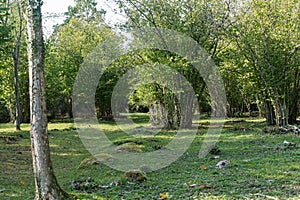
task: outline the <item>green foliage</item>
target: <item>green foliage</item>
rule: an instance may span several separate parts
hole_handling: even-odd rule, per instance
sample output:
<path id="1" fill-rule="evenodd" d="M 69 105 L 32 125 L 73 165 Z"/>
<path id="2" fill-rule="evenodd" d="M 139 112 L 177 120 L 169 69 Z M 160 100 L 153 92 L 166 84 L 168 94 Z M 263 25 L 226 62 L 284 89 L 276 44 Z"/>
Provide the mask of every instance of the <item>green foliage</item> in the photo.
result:
<path id="1" fill-rule="evenodd" d="M 166 51 L 150 49 L 145 49 L 140 51 L 133 51 L 128 53 L 112 63 L 101 77 L 97 91 L 96 98 L 96 105 L 101 105 L 98 107 L 100 115 L 97 117 L 104 119 L 108 118 L 112 113 L 110 106 L 112 92 L 118 81 L 126 72 L 133 71 L 138 74 L 127 79 L 132 94 L 128 95 L 130 107 L 130 111 L 135 111 L 141 108 L 145 110 L 151 109 L 154 105 L 163 105 L 164 112 L 168 112 L 166 114 L 162 114 L 162 116 L 169 116 L 165 118 L 158 117 L 164 127 L 169 128 L 177 128 L 180 121 L 181 113 L 179 103 L 179 98 L 182 98 L 184 88 L 184 84 L 178 84 L 180 81 L 177 76 L 177 71 L 194 87 L 199 98 L 200 89 L 199 87 L 203 85 L 203 81 L 196 69 L 193 68 L 191 64 L 186 61 L 186 59 Z M 164 69 L 165 73 L 160 76 L 161 66 L 166 66 L 170 69 Z M 173 91 L 169 87 L 173 86 Z M 148 84 L 141 84 L 143 83 L 150 83 Z M 202 102 L 206 103 L 204 99 Z"/>
<path id="2" fill-rule="evenodd" d="M 98 21 L 103 18 L 106 12 L 103 9 L 99 10 L 96 8 L 97 4 L 98 3 L 94 0 L 75 0 L 75 6 L 70 6 L 68 7 L 68 11 L 65 13 L 66 17 L 65 23 L 69 23 L 70 19 L 76 18 L 84 20 L 88 22 Z"/>
<path id="3" fill-rule="evenodd" d="M 275 1 L 268 1 L 256 0 L 244 5 L 249 9 L 246 13 L 242 12 L 238 13 L 236 17 L 238 22 L 231 30 L 230 35 L 235 41 L 235 47 L 231 48 L 237 55 L 232 57 L 238 67 L 238 71 L 243 74 L 246 79 L 245 83 L 250 87 L 252 82 L 257 87 L 252 89 L 252 94 L 258 93 L 266 100 L 271 100 L 276 117 L 276 124 L 281 125 L 287 123 L 288 119 L 295 118 L 289 122 L 295 121 L 296 118 L 288 115 L 295 112 L 294 105 L 299 103 L 299 64 L 300 64 L 298 47 L 300 42 L 298 29 L 299 27 L 299 11 L 297 5 L 298 1 L 291 0 L 283 2 Z M 226 68 L 230 71 L 234 68 L 230 65 Z M 295 98 L 297 95 L 297 101 Z"/>
<path id="4" fill-rule="evenodd" d="M 5 105 L 6 109 L 10 111 L 10 120 L 13 121 L 15 120 L 15 100 L 14 95 L 15 91 L 14 86 L 14 68 L 13 51 L 15 47 L 15 41 L 18 36 L 18 28 L 20 23 L 17 19 L 24 16 L 19 16 L 18 9 L 18 2 L 14 1 L 9 4 L 8 17 L 5 22 L 0 25 L 5 25 L 9 35 L 9 40 L 5 40 L 0 39 L 1 42 L 5 41 L 5 44 L 0 44 L 1 49 L 3 46 L 4 52 L 1 57 L 0 64 L 0 101 Z M 19 89 L 21 113 L 21 121 L 25 122 L 29 122 L 29 89 L 28 87 L 29 83 L 28 72 L 27 49 L 26 36 L 24 30 L 21 39 L 20 51 L 19 66 Z M 23 21 L 23 27 L 26 27 L 24 19 Z M 5 29 L 1 27 L 1 31 Z"/>
<path id="5" fill-rule="evenodd" d="M 0 56 L 2 59 L 8 49 L 7 43 L 9 43 L 10 42 L 12 38 L 11 37 L 10 32 L 13 27 L 11 23 L 10 25 L 8 22 L 8 18 L 10 17 L 9 12 L 9 4 L 8 6 L 9 1 L 5 0 L 1 0 L 0 3 Z"/>
<path id="6" fill-rule="evenodd" d="M 220 1 L 211 0 L 205 1 L 196 0 L 182 1 L 177 1 L 173 0 L 169 1 L 159 0 L 143 0 L 139 1 L 135 0 L 120 0 L 118 2 L 129 18 L 127 27 L 135 26 L 136 27 L 155 27 L 169 29 L 183 33 L 192 38 L 200 45 L 208 51 L 212 55 L 213 59 L 224 45 L 221 41 L 224 37 L 224 31 L 227 30 L 230 24 L 230 19 L 229 14 L 233 6 L 235 6 L 235 1 L 232 1 L 224 3 Z"/>
<path id="7" fill-rule="evenodd" d="M 5 107 L 6 106 L 1 103 L 3 102 L 0 102 L 0 123 L 6 123 L 10 121 L 10 118 L 7 108 Z"/>
<path id="8" fill-rule="evenodd" d="M 129 29 L 132 27 L 147 27 L 169 29 L 182 33 L 190 37 L 208 52 L 211 54 L 212 58 L 218 58 L 221 51 L 229 45 L 225 41 L 225 34 L 228 28 L 231 24 L 230 12 L 236 1 L 229 1 L 225 3 L 218 1 L 200 1 L 196 0 L 190 1 L 168 1 L 160 0 L 156 1 L 152 0 L 151 1 L 145 0 L 140 1 L 132 0 L 120 0 L 119 4 L 129 18 L 125 28 Z M 211 102 L 203 79 L 190 63 L 176 55 L 164 52 L 164 53 L 156 51 L 150 52 L 144 51 L 147 53 L 141 56 L 146 62 L 149 60 L 151 64 L 164 64 L 176 70 L 188 80 L 193 87 L 199 101 L 201 110 L 209 111 Z M 179 100 L 168 90 L 163 90 L 163 87 L 155 85 L 144 86 L 136 92 L 131 99 L 131 103 L 140 107 L 142 102 L 152 106 L 155 102 L 161 104 L 168 113 L 168 116 L 164 123 L 166 127 L 176 128 L 179 124 L 181 111 L 175 109 Z M 188 122 L 182 126 L 190 126 L 191 120 L 182 120 Z M 215 59 L 217 66 L 220 60 Z M 170 75 L 170 82 L 177 82 L 171 79 Z M 174 93 L 180 93 L 180 90 Z M 170 84 L 176 85 L 175 83 Z"/>
<path id="9" fill-rule="evenodd" d="M 0 71 L 3 67 L 3 65 L 4 61 L 3 58 L 7 57 L 8 44 L 7 43 L 11 41 L 10 32 L 12 27 L 11 26 L 8 22 L 9 15 L 9 11 L 8 2 L 5 0 L 1 0 L 0 3 L 0 58 L 1 56 L 0 65 Z"/>
<path id="10" fill-rule="evenodd" d="M 289 122 L 294 124 L 299 108 L 299 79 L 299 14 L 298 1 L 294 0 L 284 1 L 264 1 L 260 0 L 240 2 L 236 1 L 216 1 L 212 0 L 206 1 L 153 1 L 119 0 L 119 4 L 130 19 L 125 27 L 154 27 L 171 29 L 185 34 L 191 37 L 199 44 L 207 50 L 220 68 L 225 81 L 228 98 L 228 113 L 232 116 L 247 111 L 251 113 L 251 106 L 256 105 L 262 115 L 263 103 L 270 102 L 273 107 L 270 111 L 266 109 L 267 114 L 275 111 L 276 121 L 278 125 Z M 207 93 L 200 94 L 199 99 L 207 99 Z M 204 88 L 196 82 L 197 88 Z"/>
<path id="11" fill-rule="evenodd" d="M 67 115 L 71 117 L 72 115 L 71 109 L 73 85 L 79 68 L 88 54 L 106 37 L 113 33 L 109 28 L 104 25 L 102 17 L 96 9 L 96 5 L 94 1 L 76 1 L 75 7 L 69 7 L 70 12 L 66 14 L 68 20 L 58 27 L 57 27 L 55 32 L 47 42 L 46 49 L 46 77 L 47 83 L 46 87 L 47 95 L 47 103 L 48 109 L 52 112 L 48 113 L 53 117 Z M 72 15 L 70 10 L 72 10 Z"/>
<path id="12" fill-rule="evenodd" d="M 271 103 L 271 111 L 275 111 L 276 120 L 279 125 L 286 121 L 294 124 L 300 111 L 300 70 L 299 9 L 297 0 L 290 0 L 283 2 L 274 0 L 268 1 L 258 0 L 241 2 L 236 0 L 226 1 L 209 0 L 205 1 L 197 0 L 188 1 L 142 0 L 117 0 L 121 9 L 128 15 L 128 23 L 121 28 L 129 29 L 133 27 L 152 27 L 172 29 L 191 37 L 209 53 L 222 73 L 227 95 L 229 116 L 236 116 L 246 112 L 259 109 L 261 115 L 267 113 L 267 109 L 263 109 L 265 102 Z M 54 33 L 46 42 L 46 51 L 47 107 L 49 116 L 72 116 L 71 108 L 73 84 L 79 68 L 91 51 L 102 41 L 116 32 L 104 25 L 105 10 L 97 9 L 97 4 L 95 0 L 76 0 L 74 6 L 70 6 L 65 14 L 66 19 L 63 24 L 57 25 Z M 176 70 L 188 80 L 193 87 L 200 104 L 200 111 L 206 112 L 211 110 L 211 103 L 209 93 L 201 76 L 184 58 L 169 52 L 151 49 L 146 49 L 142 51 L 128 53 L 108 67 L 99 82 L 96 94 L 96 104 L 98 117 L 104 119 L 112 119 L 111 98 L 112 92 L 118 80 L 127 72 L 132 69 L 141 70 L 141 65 L 157 66 L 164 65 Z M 13 117 L 15 110 L 13 76 L 12 70 L 13 66 L 12 53 L 18 28 L 16 1 L 1 0 L 0 7 L 0 100 Z M 158 84 L 146 84 L 133 91 L 129 98 L 130 107 L 131 111 L 141 110 L 148 111 L 151 106 L 159 104 L 163 105 L 169 113 L 169 123 L 178 125 L 180 110 L 175 110 L 178 100 L 174 92 Z M 19 69 L 20 83 L 20 96 L 23 121 L 28 121 L 29 97 L 28 92 L 27 47 L 25 33 L 22 37 Z M 152 74 L 144 73 L 145 80 L 150 79 Z"/>

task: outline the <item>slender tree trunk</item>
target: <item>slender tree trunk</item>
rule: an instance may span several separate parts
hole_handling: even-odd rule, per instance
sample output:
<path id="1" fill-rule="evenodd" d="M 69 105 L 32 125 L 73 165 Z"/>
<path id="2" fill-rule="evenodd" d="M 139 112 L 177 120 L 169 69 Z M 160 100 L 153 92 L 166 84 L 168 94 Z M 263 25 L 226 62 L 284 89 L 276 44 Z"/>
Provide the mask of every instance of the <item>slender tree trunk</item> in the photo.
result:
<path id="1" fill-rule="evenodd" d="M 288 120 L 286 119 L 287 113 L 287 111 L 285 103 L 282 103 L 280 99 L 278 97 L 275 97 L 274 101 L 273 99 L 273 105 L 275 113 L 275 121 L 277 126 L 286 126 L 288 124 Z"/>
<path id="2" fill-rule="evenodd" d="M 259 117 L 263 117 L 263 104 L 261 100 L 260 99 L 258 94 L 255 94 L 256 101 L 257 107 L 259 111 Z"/>
<path id="3" fill-rule="evenodd" d="M 41 12 L 42 0 L 27 0 L 27 9 L 28 49 L 29 73 L 30 101 L 30 112 L 31 128 L 30 132 L 31 138 L 31 143 L 33 162 L 34 177 L 35 177 L 36 192 L 35 199 L 54 200 L 66 199 L 67 195 L 59 186 L 53 171 L 52 164 L 50 158 L 50 152 L 48 135 L 47 130 L 46 105 L 45 96 L 44 62 L 44 47 L 42 27 L 42 21 Z"/>
<path id="4" fill-rule="evenodd" d="M 11 103 L 9 103 L 8 110 L 9 110 L 10 122 L 13 123 L 15 119 L 14 120 L 15 116 L 13 111 L 13 107 Z"/>
<path id="5" fill-rule="evenodd" d="M 21 11 L 21 7 L 20 2 L 18 2 L 18 6 L 19 24 L 19 30 L 16 41 L 16 45 L 13 53 L 14 67 L 14 77 L 15 95 L 16 113 L 16 119 L 15 123 L 16 127 L 16 130 L 21 130 L 20 123 L 21 115 L 20 109 L 19 92 L 19 82 L 18 69 L 20 50 L 21 43 L 22 29 L 23 29 L 22 24 L 23 23 Z"/>

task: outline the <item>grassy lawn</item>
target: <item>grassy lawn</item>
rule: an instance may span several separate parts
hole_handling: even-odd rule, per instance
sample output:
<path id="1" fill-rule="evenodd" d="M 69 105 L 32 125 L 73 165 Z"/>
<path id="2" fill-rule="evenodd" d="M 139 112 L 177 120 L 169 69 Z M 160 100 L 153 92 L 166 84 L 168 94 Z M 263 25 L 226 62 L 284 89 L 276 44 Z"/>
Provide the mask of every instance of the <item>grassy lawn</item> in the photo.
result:
<path id="1" fill-rule="evenodd" d="M 123 172 L 116 171 L 104 165 L 93 165 L 78 169 L 82 160 L 91 156 L 82 143 L 72 123 L 49 123 L 49 132 L 53 166 L 60 185 L 68 192 L 76 195 L 80 199 L 300 199 L 300 144 L 299 135 L 291 134 L 267 134 L 262 131 L 265 125 L 261 119 L 228 119 L 216 147 L 220 150 L 216 158 L 213 152 L 203 159 L 197 158 L 203 137 L 207 129 L 209 119 L 202 119 L 194 124 L 200 124 L 196 138 L 186 153 L 168 167 L 154 172 L 146 173 L 148 181 L 140 183 L 121 178 Z M 34 183 L 32 169 L 30 146 L 29 124 L 22 124 L 22 131 L 15 133 L 13 124 L 0 124 L 0 199 L 34 199 Z M 159 146 L 163 146 L 171 140 L 176 131 L 163 131 L 153 136 L 141 139 L 132 137 L 123 133 L 114 123 L 102 122 L 108 137 L 116 144 L 130 142 L 142 144 L 142 151 L 152 151 Z M 221 160 L 228 160 L 232 163 L 229 168 L 218 169 L 214 166 Z M 147 116 L 133 116 L 133 120 L 141 125 L 146 125 L 148 120 Z M 283 146 L 284 140 L 296 144 L 290 147 Z"/>

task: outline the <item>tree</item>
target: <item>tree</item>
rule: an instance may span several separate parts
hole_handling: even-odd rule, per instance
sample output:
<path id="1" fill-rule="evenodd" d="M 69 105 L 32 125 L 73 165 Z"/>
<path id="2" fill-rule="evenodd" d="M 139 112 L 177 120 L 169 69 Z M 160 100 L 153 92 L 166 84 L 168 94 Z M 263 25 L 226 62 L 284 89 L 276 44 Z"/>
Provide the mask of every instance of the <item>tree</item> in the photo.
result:
<path id="1" fill-rule="evenodd" d="M 67 18 L 66 17 L 65 23 L 68 23 L 70 19 L 75 18 L 77 18 L 83 20 L 87 22 L 97 21 L 102 20 L 104 15 L 106 12 L 102 9 L 99 10 L 95 7 L 97 6 L 97 2 L 94 0 L 75 0 L 75 6 L 70 6 L 69 5 L 68 10 L 65 14 Z"/>
<path id="2" fill-rule="evenodd" d="M 125 27 L 129 29 L 133 26 L 136 27 L 151 27 L 157 30 L 159 36 L 159 28 L 175 30 L 184 34 L 192 38 L 199 45 L 209 52 L 212 58 L 216 61 L 221 50 L 228 45 L 226 42 L 222 41 L 225 36 L 225 31 L 231 25 L 230 14 L 234 1 L 226 1 L 222 2 L 213 0 L 203 1 L 198 0 L 186 1 L 142 0 L 116 0 L 129 18 L 128 22 Z M 208 98 L 204 97 L 207 93 L 207 89 L 202 77 L 194 71 L 191 65 L 180 61 L 176 55 L 168 55 L 169 58 L 179 61 L 177 64 L 173 62 L 173 67 L 188 79 L 195 91 L 199 101 L 201 100 L 202 107 L 206 107 Z M 164 104 L 169 108 L 164 107 L 171 116 L 179 112 L 175 112 L 172 108 L 176 108 L 175 101 Z M 191 117 L 190 119 L 182 119 L 184 127 L 190 127 L 192 123 Z M 148 55 L 148 59 L 153 59 L 155 63 L 158 57 L 152 57 Z M 187 108 L 191 114 L 194 109 L 197 109 L 192 107 Z M 163 56 L 164 54 L 159 55 L 157 53 L 156 56 Z M 177 124 L 170 121 L 170 124 Z M 170 99 L 176 100 L 173 98 L 165 98 Z M 190 66 L 187 68 L 184 66 Z"/>
<path id="3" fill-rule="evenodd" d="M 257 92 L 263 99 L 265 106 L 265 114 L 268 123 L 280 126 L 295 122 L 297 117 L 300 87 L 300 67 L 299 50 L 300 46 L 299 35 L 299 8 L 297 8 L 298 1 L 294 0 L 280 1 L 274 0 L 270 1 L 256 0 L 248 4 L 249 10 L 247 13 L 240 13 L 236 16 L 238 22 L 231 33 L 236 43 L 237 49 L 237 54 L 241 55 L 242 62 L 245 64 L 242 66 L 250 69 L 252 80 L 258 88 Z"/>
<path id="4" fill-rule="evenodd" d="M 109 36 L 112 32 L 110 28 L 105 25 L 100 11 L 97 10 L 95 1 L 89 0 L 90 1 L 82 0 L 77 0 L 75 6 L 70 6 L 68 11 L 65 15 L 67 19 L 64 23 L 56 27 L 54 34 L 49 39 L 47 42 L 46 51 L 47 56 L 45 61 L 47 66 L 46 70 L 47 90 L 47 103 L 50 117 L 63 116 L 72 117 L 72 96 L 73 86 L 78 70 L 86 57 L 104 38 Z"/>
<path id="5" fill-rule="evenodd" d="M 16 120 L 15 124 L 16 126 L 16 130 L 21 130 L 20 124 L 21 120 L 20 114 L 21 114 L 20 108 L 19 93 L 19 78 L 18 69 L 20 57 L 20 52 L 21 40 L 23 29 L 23 20 L 21 10 L 21 2 L 18 1 L 17 4 L 19 20 L 19 27 L 17 36 L 16 41 L 15 47 L 13 52 L 14 68 L 14 79 L 15 93 L 15 97 L 16 115 Z"/>
<path id="6" fill-rule="evenodd" d="M 8 17 L 3 25 L 6 23 L 6 27 L 10 27 L 8 33 L 9 37 L 4 40 L 6 44 L 0 47 L 4 49 L 0 62 L 1 66 L 0 73 L 1 84 L 0 85 L 0 96 L 1 102 L 6 107 L 10 117 L 10 122 L 16 122 L 16 127 L 18 127 L 18 122 L 29 122 L 29 104 L 28 73 L 27 49 L 26 48 L 27 45 L 26 40 L 26 34 L 23 30 L 26 26 L 24 18 L 20 10 L 24 10 L 19 0 L 9 1 L 11 2 L 7 5 L 9 8 Z M 20 111 L 18 115 L 18 112 L 17 99 L 19 99 L 19 103 Z M 19 96 L 19 98 L 15 97 Z"/>
<path id="7" fill-rule="evenodd" d="M 1 113 L 0 119 L 6 121 L 7 116 L 6 115 L 7 110 L 3 108 L 6 108 L 5 100 L 3 97 L 3 85 L 5 84 L 5 80 L 4 80 L 2 75 L 5 73 L 5 66 L 7 62 L 7 60 L 9 56 L 8 54 L 9 44 L 11 41 L 10 32 L 12 28 L 8 22 L 9 12 L 9 8 L 8 1 L 4 0 L 1 0 L 0 3 L 0 59 L 0 104 L 2 112 Z"/>
<path id="8" fill-rule="evenodd" d="M 236 5 L 235 0 L 217 1 L 219 0 L 208 0 L 204 1 L 200 0 L 179 1 L 149 0 L 116 0 L 129 18 L 127 25 L 127 29 L 131 26 L 140 27 L 149 27 L 171 29 L 185 34 L 191 37 L 213 57 L 211 58 L 216 58 L 219 52 L 229 44 L 223 43 L 222 40 L 225 36 L 225 32 L 233 23 L 230 16 L 231 10 L 233 10 Z"/>
<path id="9" fill-rule="evenodd" d="M 152 124 L 162 126 L 167 129 L 172 129 L 177 128 L 180 126 L 186 128 L 190 128 L 192 124 L 192 115 L 183 114 L 185 109 L 189 113 L 193 113 L 193 92 L 186 90 L 184 93 L 182 90 L 186 89 L 186 85 L 180 80 L 180 76 L 175 76 L 174 71 L 178 72 L 187 79 L 197 91 L 199 84 L 203 81 L 198 72 L 194 69 L 192 65 L 183 58 L 173 53 L 160 50 L 144 50 L 136 55 L 139 59 L 138 61 L 127 63 L 130 65 L 134 65 L 135 70 L 143 74 L 143 80 L 149 80 L 153 79 L 153 73 L 148 73 L 139 67 L 139 66 L 147 64 L 148 68 L 155 70 L 162 69 L 158 66 L 163 65 L 170 67 L 172 70 L 166 70 L 163 76 L 157 75 L 155 76 L 156 80 L 163 84 L 154 83 L 142 86 L 132 95 L 131 102 L 134 105 L 141 106 L 145 106 L 149 108 L 151 114 L 150 119 Z M 169 88 L 171 85 L 173 89 Z"/>
<path id="10" fill-rule="evenodd" d="M 35 199 L 64 199 L 69 196 L 62 190 L 58 184 L 54 174 L 50 157 L 49 138 L 48 140 L 46 110 L 45 91 L 44 68 L 44 45 L 42 27 L 42 19 L 41 12 L 42 0 L 27 0 L 27 20 L 28 42 L 28 51 L 30 86 L 30 109 L 31 127 L 30 132 L 34 174 L 35 179 L 36 191 Z"/>

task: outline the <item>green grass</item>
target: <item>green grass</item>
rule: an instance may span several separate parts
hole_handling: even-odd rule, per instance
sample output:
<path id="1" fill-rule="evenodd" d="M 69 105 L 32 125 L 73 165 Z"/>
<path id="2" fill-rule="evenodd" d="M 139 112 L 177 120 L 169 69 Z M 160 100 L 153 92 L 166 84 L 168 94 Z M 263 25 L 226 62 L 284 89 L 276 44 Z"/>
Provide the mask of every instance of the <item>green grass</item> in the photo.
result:
<path id="1" fill-rule="evenodd" d="M 288 134 L 284 135 L 266 134 L 261 131 L 265 125 L 261 119 L 251 118 L 253 119 L 228 119 L 217 146 L 220 150 L 220 158 L 211 160 L 211 154 L 201 160 L 198 155 L 202 140 L 210 119 L 204 119 L 194 122 L 200 124 L 200 128 L 194 141 L 186 153 L 168 167 L 154 172 L 147 173 L 148 181 L 141 183 L 121 179 L 122 172 L 116 171 L 104 165 L 94 165 L 81 169 L 77 169 L 81 161 L 90 156 L 89 152 L 84 147 L 72 123 L 49 123 L 49 130 L 51 153 L 55 173 L 60 184 L 67 192 L 77 195 L 79 199 L 161 199 L 160 194 L 168 194 L 168 199 L 266 199 L 272 197 L 280 199 L 300 199 L 300 150 L 300 144 L 299 135 Z M 0 199 L 34 199 L 34 181 L 32 173 L 29 128 L 29 124 L 22 124 L 22 131 L 16 132 L 12 124 L 0 124 Z M 112 122 L 101 122 L 109 139 L 117 145 L 131 142 L 141 144 L 143 151 L 152 151 L 159 146 L 164 146 L 171 140 L 176 131 L 162 131 L 158 134 L 140 138 L 131 137 L 125 134 Z M 133 120 L 141 126 L 147 125 L 148 119 L 145 115 L 133 115 Z M 219 169 L 215 168 L 216 163 L 221 160 L 228 160 L 232 163 L 229 168 Z M 70 182 L 91 180 L 85 187 L 81 187 L 78 192 Z M 298 144 L 291 148 L 281 148 L 284 140 Z M 202 170 L 203 165 L 208 169 Z"/>

